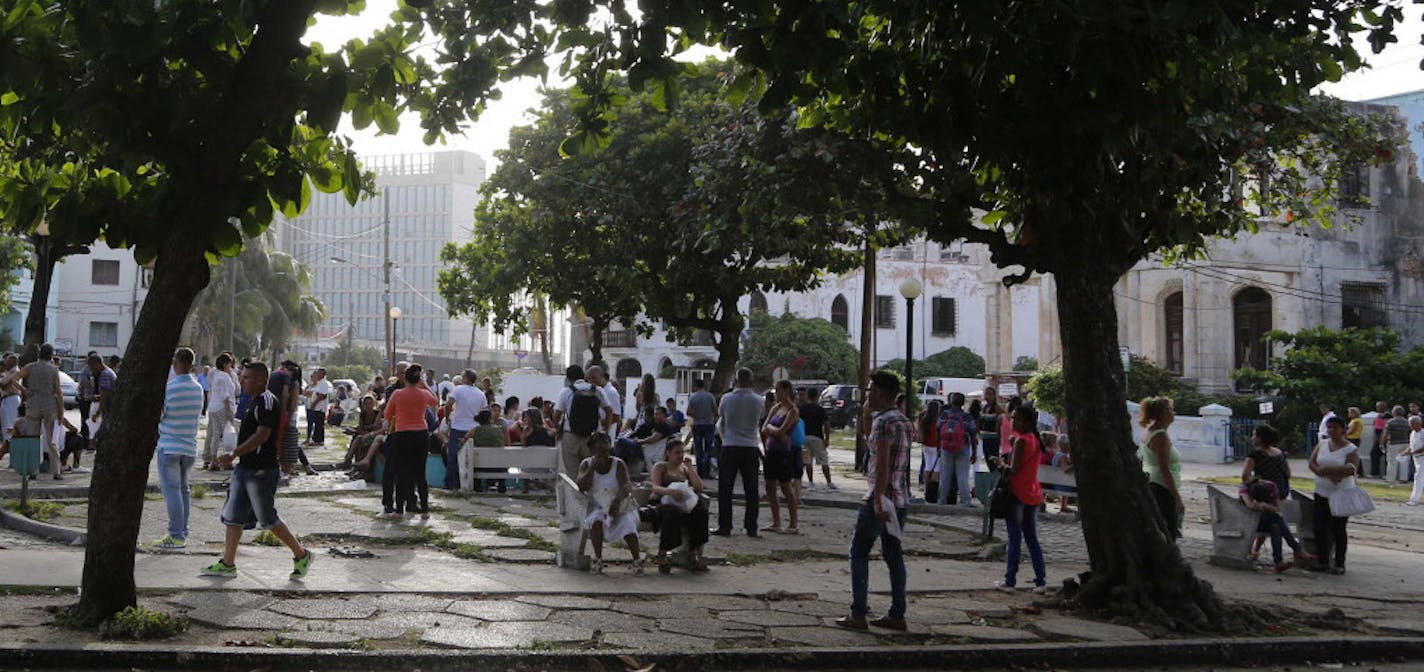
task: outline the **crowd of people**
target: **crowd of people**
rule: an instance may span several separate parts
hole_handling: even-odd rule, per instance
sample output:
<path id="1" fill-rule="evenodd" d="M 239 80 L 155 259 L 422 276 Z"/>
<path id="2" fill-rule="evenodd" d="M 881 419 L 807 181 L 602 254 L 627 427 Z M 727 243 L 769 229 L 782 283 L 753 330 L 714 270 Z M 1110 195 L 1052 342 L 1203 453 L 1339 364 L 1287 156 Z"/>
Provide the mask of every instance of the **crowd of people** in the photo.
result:
<path id="1" fill-rule="evenodd" d="M 166 549 L 185 548 L 190 514 L 189 473 L 194 468 L 232 471 L 220 521 L 227 527 L 223 557 L 202 573 L 222 577 L 236 576 L 236 548 L 245 528 L 270 529 L 293 553 L 292 579 L 305 577 L 313 558 L 276 514 L 276 491 L 283 478 L 315 473 L 304 449 L 325 445 L 327 427 L 340 428 L 352 437 L 341 464 L 351 477 L 372 479 L 381 464 L 381 518 L 431 515 L 426 457 L 437 454 L 446 466 L 444 482 L 432 485 L 450 490 L 529 488 L 531 483 L 474 472 L 469 447 L 557 447 L 558 469 L 590 497 L 583 524 L 593 543 L 593 572 L 604 572 L 604 541 L 621 539 L 629 550 L 634 574 L 645 573 L 638 525 L 651 521 L 658 535 L 658 551 L 649 555 L 660 573 L 672 572 L 671 552 L 684 547 L 689 571 L 708 572 L 703 549 L 711 537 L 733 534 L 737 480 L 742 486 L 742 528 L 747 536 L 799 534 L 801 496 L 815 485 L 818 465 L 827 491 L 837 490 L 829 465 L 827 414 L 808 392 L 782 380 L 758 394 L 750 369 L 737 370 L 733 388 L 718 396 L 697 379 L 682 411 L 674 399 L 659 400 L 654 379 L 647 375 L 633 392 L 632 417 L 622 418 L 622 397 L 602 366 L 569 366 L 557 398 L 497 399 L 491 379 L 470 370 L 438 380 L 418 363 L 398 362 L 390 379 L 377 375 L 365 389 L 330 382 L 319 366 L 306 375 L 293 360 L 274 366 L 220 352 L 209 367 L 196 365 L 193 351 L 182 347 L 173 356 L 154 457 L 169 520 L 167 534 L 154 545 Z M 958 392 L 931 403 L 912 422 L 897 377 L 882 371 L 872 376 L 856 428 L 866 446 L 863 470 L 868 491 L 857 512 L 850 545 L 852 606 L 841 627 L 904 629 L 906 575 L 902 537 L 911 492 L 911 449 L 917 442 L 923 450 L 918 481 L 925 502 L 973 507 L 990 502 L 1007 529 L 1006 569 L 997 589 L 1015 592 L 1022 552 L 1029 555 L 1033 592 L 1047 591 L 1046 564 L 1037 529 L 1037 514 L 1046 507 L 1041 469 L 1074 473 L 1070 439 L 1058 422 L 1019 398 L 1001 400 L 992 386 L 972 401 Z M 1364 473 L 1360 451 L 1365 421 L 1355 407 L 1342 418 L 1322 406 L 1321 434 L 1306 463 L 1315 478 L 1313 504 L 1315 553 L 1305 550 L 1283 515 L 1293 476 L 1275 428 L 1257 425 L 1241 476 L 1240 500 L 1260 515 L 1254 558 L 1269 540 L 1275 570 L 1284 571 L 1298 562 L 1338 575 L 1345 572 L 1349 499 Z M 78 457 L 102 433 L 118 375 L 105 359 L 91 352 L 77 381 L 81 427 L 66 421 L 57 357 L 45 344 L 22 366 L 15 354 L 6 354 L 0 376 L 0 418 L 7 450 L 12 436 L 39 436 L 53 479 L 82 468 Z M 1167 538 L 1178 539 L 1186 507 L 1181 492 L 1181 459 L 1169 433 L 1176 416 L 1171 398 L 1153 397 L 1139 404 L 1143 437 L 1138 454 Z M 1369 476 L 1415 483 L 1409 505 L 1418 504 L 1424 479 L 1424 430 L 1417 409 L 1379 405 Z M 870 553 L 877 540 L 890 575 L 891 603 L 886 615 L 871 620 L 867 591 Z M 632 496 L 636 487 L 646 489 L 649 504 L 640 508 Z M 199 448 L 199 425 L 205 413 L 209 431 Z M 711 496 L 717 497 L 717 520 L 709 521 Z M 770 509 L 769 525 L 762 526 L 761 503 Z M 298 428 L 299 407 L 305 407 L 305 433 Z M 1292 549 L 1295 562 L 1284 562 L 1283 546 Z"/>

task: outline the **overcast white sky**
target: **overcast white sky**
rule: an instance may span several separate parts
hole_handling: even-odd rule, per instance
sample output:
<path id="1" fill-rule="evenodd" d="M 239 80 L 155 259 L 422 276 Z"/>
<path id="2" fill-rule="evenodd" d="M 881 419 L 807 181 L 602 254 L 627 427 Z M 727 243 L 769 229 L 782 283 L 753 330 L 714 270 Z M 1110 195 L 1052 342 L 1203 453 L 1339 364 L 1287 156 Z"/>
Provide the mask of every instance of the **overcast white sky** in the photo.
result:
<path id="1" fill-rule="evenodd" d="M 1424 89 L 1424 72 L 1419 68 L 1424 56 L 1424 46 L 1419 44 L 1419 36 L 1424 33 L 1424 22 L 1417 7 L 1407 6 L 1408 23 L 1400 32 L 1401 40 L 1380 54 L 1369 58 L 1372 69 L 1349 76 L 1339 83 L 1324 88 L 1324 92 L 1349 100 L 1360 100 Z M 494 150 L 505 148 L 510 128 L 531 122 L 525 112 L 539 104 L 538 80 L 527 79 L 504 85 L 502 99 L 491 104 L 478 120 L 463 135 L 448 137 L 444 148 L 469 150 L 481 154 L 494 167 Z M 370 0 L 364 13 L 353 17 L 322 17 L 308 32 L 308 41 L 323 43 L 330 50 L 353 38 L 364 38 L 386 23 L 396 4 L 396 0 Z M 420 152 L 442 147 L 426 148 L 418 122 L 412 114 L 401 118 L 402 132 L 392 136 L 377 136 L 374 125 L 363 131 L 356 131 L 346 123 L 344 132 L 353 139 L 358 153 L 368 155 Z M 550 80 L 550 85 L 559 86 L 562 82 Z"/>

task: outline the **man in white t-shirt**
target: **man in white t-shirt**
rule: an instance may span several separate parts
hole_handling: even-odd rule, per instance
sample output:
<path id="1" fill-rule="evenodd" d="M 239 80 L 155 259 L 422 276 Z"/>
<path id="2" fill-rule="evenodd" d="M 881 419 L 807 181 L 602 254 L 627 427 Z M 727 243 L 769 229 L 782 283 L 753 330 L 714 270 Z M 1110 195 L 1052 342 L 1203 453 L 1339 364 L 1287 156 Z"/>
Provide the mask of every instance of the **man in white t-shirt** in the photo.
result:
<path id="1" fill-rule="evenodd" d="M 598 365 L 593 365 L 588 368 L 587 375 L 587 381 L 600 389 L 610 408 L 601 418 L 604 430 L 616 444 L 621 429 L 622 413 L 622 400 L 621 395 L 603 368 Z"/>
<path id="2" fill-rule="evenodd" d="M 1319 407 L 1322 414 L 1322 418 L 1319 422 L 1318 433 L 1318 440 L 1321 441 L 1328 439 L 1327 426 L 1329 419 L 1336 416 L 1331 405 L 1323 402 Z"/>
<path id="3" fill-rule="evenodd" d="M 450 374 L 444 374 L 441 381 L 436 387 L 436 394 L 442 403 L 447 401 L 449 395 L 457 385 L 451 379 Z"/>
<path id="4" fill-rule="evenodd" d="M 326 369 L 318 367 L 311 372 L 311 383 L 304 393 L 307 398 L 307 437 L 306 446 L 320 446 L 324 444 L 324 433 L 325 419 L 333 389 L 331 384 L 326 378 Z"/>
<path id="5" fill-rule="evenodd" d="M 446 452 L 446 474 L 444 486 L 447 489 L 469 489 L 473 482 L 473 474 L 466 471 L 470 468 L 468 457 L 462 454 L 462 447 L 465 438 L 477 425 L 476 417 L 488 408 L 488 401 L 484 393 L 475 385 L 477 374 L 472 370 L 466 370 L 459 379 L 459 384 L 453 387 L 446 400 L 446 413 L 451 423 Z"/>

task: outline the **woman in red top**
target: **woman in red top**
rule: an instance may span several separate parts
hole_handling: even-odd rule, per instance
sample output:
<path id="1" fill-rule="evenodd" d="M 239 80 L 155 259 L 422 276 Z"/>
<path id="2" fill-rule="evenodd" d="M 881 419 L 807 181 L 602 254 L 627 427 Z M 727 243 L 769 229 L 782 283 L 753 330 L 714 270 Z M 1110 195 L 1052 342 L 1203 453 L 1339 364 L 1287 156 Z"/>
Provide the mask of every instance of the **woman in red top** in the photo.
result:
<path id="1" fill-rule="evenodd" d="M 420 513 L 423 518 L 428 518 L 428 485 L 425 478 L 425 457 L 429 449 L 430 429 L 425 412 L 439 405 L 438 400 L 425 384 L 422 366 L 412 363 L 405 372 L 405 386 L 394 392 L 386 403 L 384 415 L 390 426 L 386 444 L 389 448 L 385 471 L 383 475 L 383 517 L 398 517 L 410 513 Z"/>
<path id="2" fill-rule="evenodd" d="M 1015 410 L 1012 417 L 1013 429 L 1016 433 L 1006 477 L 1009 481 L 1009 488 L 1015 500 L 1011 510 L 1005 521 L 1009 537 L 1006 552 L 1006 572 L 1004 580 L 996 583 L 996 588 L 1007 593 L 1014 593 L 1022 543 L 1027 544 L 1034 573 L 1034 593 L 1046 594 L 1045 564 L 1036 529 L 1036 517 L 1039 505 L 1043 502 L 1043 494 L 1038 479 L 1038 469 L 1040 465 L 1041 442 L 1036 428 L 1037 412 L 1033 405 L 1023 404 Z"/>

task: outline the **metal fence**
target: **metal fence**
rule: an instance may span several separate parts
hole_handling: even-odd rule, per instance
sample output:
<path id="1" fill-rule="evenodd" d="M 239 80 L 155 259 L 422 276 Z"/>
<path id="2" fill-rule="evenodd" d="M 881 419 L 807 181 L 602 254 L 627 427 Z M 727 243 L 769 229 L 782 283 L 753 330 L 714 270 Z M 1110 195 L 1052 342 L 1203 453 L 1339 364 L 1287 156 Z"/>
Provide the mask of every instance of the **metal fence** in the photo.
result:
<path id="1" fill-rule="evenodd" d="M 1235 461 L 1242 461 L 1253 451 L 1252 436 L 1256 427 L 1266 422 L 1262 420 L 1249 418 L 1238 418 L 1234 417 L 1229 420 L 1228 429 L 1227 444 L 1230 448 L 1231 459 Z"/>

